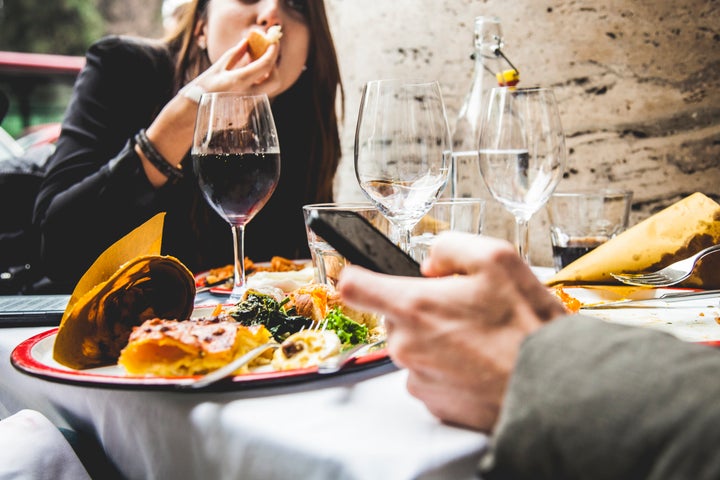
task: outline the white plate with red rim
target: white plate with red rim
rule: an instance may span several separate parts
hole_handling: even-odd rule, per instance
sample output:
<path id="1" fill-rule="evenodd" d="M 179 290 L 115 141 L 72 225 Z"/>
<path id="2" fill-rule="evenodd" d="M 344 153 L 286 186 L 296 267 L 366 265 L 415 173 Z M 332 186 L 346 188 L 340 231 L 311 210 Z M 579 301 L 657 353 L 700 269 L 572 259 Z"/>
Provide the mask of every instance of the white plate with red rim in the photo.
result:
<path id="1" fill-rule="evenodd" d="M 189 377 L 143 376 L 127 374 L 123 368 L 117 365 L 113 365 L 83 370 L 72 369 L 59 363 L 53 359 L 53 345 L 59 328 L 53 328 L 29 338 L 18 345 L 11 354 L 11 363 L 21 372 L 55 382 L 97 387 L 127 389 L 174 390 Z M 357 358 L 352 364 L 335 374 L 319 374 L 316 367 L 279 371 L 275 371 L 268 367 L 264 367 L 252 372 L 232 377 L 196 391 L 250 390 L 266 387 L 283 386 L 301 383 L 309 383 L 333 377 L 363 372 L 370 376 L 387 371 L 376 367 L 391 365 L 386 349 L 382 348 L 368 353 Z M 187 392 L 192 390 L 182 389 Z"/>

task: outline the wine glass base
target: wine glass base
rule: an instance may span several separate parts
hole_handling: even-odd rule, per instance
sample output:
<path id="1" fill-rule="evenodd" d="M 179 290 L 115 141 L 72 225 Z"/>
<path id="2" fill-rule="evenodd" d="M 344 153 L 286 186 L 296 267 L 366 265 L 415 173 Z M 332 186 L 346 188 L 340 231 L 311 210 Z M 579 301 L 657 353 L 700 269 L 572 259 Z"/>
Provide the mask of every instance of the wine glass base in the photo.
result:
<path id="1" fill-rule="evenodd" d="M 230 295 L 227 299 L 227 303 L 231 303 L 236 304 L 243 300 L 244 297 L 247 290 L 247 286 L 235 286 L 232 291 Z"/>

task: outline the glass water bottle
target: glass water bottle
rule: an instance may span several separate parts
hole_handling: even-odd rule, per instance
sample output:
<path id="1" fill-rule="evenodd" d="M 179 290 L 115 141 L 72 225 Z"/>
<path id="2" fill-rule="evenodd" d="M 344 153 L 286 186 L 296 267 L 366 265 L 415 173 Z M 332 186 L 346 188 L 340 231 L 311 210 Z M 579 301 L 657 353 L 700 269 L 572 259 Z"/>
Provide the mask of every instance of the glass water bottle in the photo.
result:
<path id="1" fill-rule="evenodd" d="M 444 196 L 490 198 L 489 193 L 481 177 L 478 165 L 478 127 L 485 93 L 490 89 L 502 85 L 515 85 L 519 79 L 517 71 L 502 52 L 503 42 L 500 20 L 496 17 L 481 17 L 475 18 L 474 31 L 474 71 L 471 85 L 459 112 L 452 138 L 453 146 L 452 162 L 449 186 L 445 191 Z"/>

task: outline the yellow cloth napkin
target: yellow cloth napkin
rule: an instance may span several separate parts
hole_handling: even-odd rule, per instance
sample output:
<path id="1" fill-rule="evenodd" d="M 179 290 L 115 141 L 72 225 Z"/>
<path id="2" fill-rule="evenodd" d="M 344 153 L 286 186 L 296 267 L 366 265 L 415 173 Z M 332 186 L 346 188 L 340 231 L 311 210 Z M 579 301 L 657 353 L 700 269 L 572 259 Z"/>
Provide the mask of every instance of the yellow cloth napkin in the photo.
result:
<path id="1" fill-rule="evenodd" d="M 60 363 L 72 368 L 81 369 L 116 363 L 121 349 L 126 345 L 132 328 L 151 318 L 186 319 L 192 313 L 195 293 L 195 284 L 193 275 L 181 262 L 172 256 L 160 256 L 164 218 L 165 213 L 160 213 L 119 240 L 101 254 L 77 284 L 64 313 L 53 347 L 53 358 Z"/>
<path id="2" fill-rule="evenodd" d="M 618 284 L 609 273 L 632 273 L 654 271 L 691 255 L 711 245 L 720 243 L 720 205 L 701 193 L 694 193 L 641 222 L 571 263 L 546 281 L 547 285 L 566 284 Z M 711 255 L 702 260 L 691 277 L 677 286 L 707 288 L 720 288 L 720 255 Z"/>

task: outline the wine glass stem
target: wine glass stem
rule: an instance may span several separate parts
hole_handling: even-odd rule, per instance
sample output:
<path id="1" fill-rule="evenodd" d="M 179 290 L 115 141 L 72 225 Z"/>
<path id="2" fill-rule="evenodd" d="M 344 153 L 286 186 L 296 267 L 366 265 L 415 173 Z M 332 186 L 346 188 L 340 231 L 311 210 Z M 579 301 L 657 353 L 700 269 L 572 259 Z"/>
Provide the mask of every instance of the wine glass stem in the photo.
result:
<path id="1" fill-rule="evenodd" d="M 516 247 L 520 256 L 526 264 L 529 264 L 528 239 L 528 221 L 524 219 L 520 218 L 516 218 L 516 230 L 515 235 Z"/>
<path id="2" fill-rule="evenodd" d="M 407 228 L 403 227 L 398 227 L 397 230 L 398 239 L 397 243 L 400 248 L 405 252 L 409 254 L 412 252 L 410 252 L 411 240 L 410 242 L 411 234 L 411 230 Z"/>
<path id="3" fill-rule="evenodd" d="M 244 246 L 244 235 L 245 225 L 232 225 L 232 229 L 234 249 L 234 285 L 232 293 L 230 297 L 230 301 L 241 301 L 244 294 L 246 278 L 245 277 Z"/>

